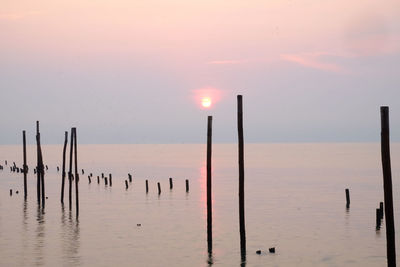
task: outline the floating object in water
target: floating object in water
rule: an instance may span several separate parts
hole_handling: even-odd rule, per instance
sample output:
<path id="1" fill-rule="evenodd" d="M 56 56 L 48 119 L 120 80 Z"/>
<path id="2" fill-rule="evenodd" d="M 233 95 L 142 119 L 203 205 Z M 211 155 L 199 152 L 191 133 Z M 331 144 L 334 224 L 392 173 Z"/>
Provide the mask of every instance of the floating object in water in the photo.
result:
<path id="1" fill-rule="evenodd" d="M 138 222 L 137 226 L 141 226 L 140 222 L 139 224 Z"/>
<path id="2" fill-rule="evenodd" d="M 16 191 L 16 194 L 20 193 L 18 192 L 20 191 Z"/>
<path id="3" fill-rule="evenodd" d="M 271 247 L 273 248 L 269 248 L 269 252 L 271 253 L 275 253 L 275 247 Z"/>
<path id="4" fill-rule="evenodd" d="M 257 249 L 256 254 L 261 254 L 261 250 L 258 250 Z"/>

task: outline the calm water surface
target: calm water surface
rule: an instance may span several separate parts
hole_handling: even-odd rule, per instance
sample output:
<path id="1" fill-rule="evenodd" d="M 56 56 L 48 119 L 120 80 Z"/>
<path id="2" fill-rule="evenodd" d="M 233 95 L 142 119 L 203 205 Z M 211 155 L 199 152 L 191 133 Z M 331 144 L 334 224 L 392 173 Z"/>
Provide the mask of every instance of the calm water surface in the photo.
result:
<path id="1" fill-rule="evenodd" d="M 80 180 L 80 215 L 76 218 L 75 207 L 69 210 L 67 198 L 65 208 L 60 203 L 61 172 L 57 173 L 56 167 L 62 165 L 62 146 L 56 145 L 43 146 L 44 162 L 50 167 L 45 176 L 47 200 L 45 210 L 38 209 L 36 201 L 36 179 L 32 171 L 36 161 L 35 146 L 28 146 L 28 161 L 31 171 L 28 176 L 28 201 L 23 200 L 23 175 L 10 172 L 8 165 L 0 174 L 0 266 L 230 266 L 241 266 L 239 232 L 237 146 L 229 144 L 213 145 L 213 251 L 211 256 L 207 253 L 206 218 L 206 186 L 205 145 L 79 145 L 78 150 L 79 169 L 86 169 Z M 385 227 L 375 231 L 375 210 L 383 199 L 382 181 L 379 144 L 247 144 L 245 150 L 245 185 L 247 256 L 244 265 L 251 266 L 386 266 Z M 400 144 L 391 144 L 396 230 L 400 229 Z M 0 164 L 4 165 L 4 160 L 22 167 L 22 146 L 0 146 Z M 100 173 L 113 175 L 113 187 L 105 186 Z M 351 188 L 351 207 L 347 211 L 345 207 L 345 188 Z M 133 174 L 133 181 L 127 191 L 124 184 L 128 173 Z M 190 193 L 185 193 L 185 179 L 190 179 Z M 145 194 L 145 179 L 150 182 L 150 192 Z M 174 188 L 170 191 L 168 177 L 173 177 Z M 161 183 L 162 195 L 157 194 L 157 182 Z M 268 253 L 268 247 L 276 247 L 276 254 Z M 92 183 L 88 184 L 87 174 L 93 173 Z M 13 196 L 9 196 L 9 189 L 13 189 Z M 255 253 L 261 249 L 261 256 Z M 96 183 L 100 174 L 100 184 Z M 400 249 L 400 241 L 395 244 Z"/>

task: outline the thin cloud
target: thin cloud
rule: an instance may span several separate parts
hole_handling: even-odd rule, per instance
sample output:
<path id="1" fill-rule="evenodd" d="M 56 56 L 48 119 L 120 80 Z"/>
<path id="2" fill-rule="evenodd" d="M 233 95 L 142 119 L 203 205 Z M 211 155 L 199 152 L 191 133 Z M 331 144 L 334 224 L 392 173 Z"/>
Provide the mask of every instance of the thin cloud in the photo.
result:
<path id="1" fill-rule="evenodd" d="M 309 68 L 317 69 L 319 70 L 331 72 L 341 73 L 345 72 L 344 68 L 341 66 L 337 64 L 324 62 L 321 58 L 323 56 L 331 56 L 333 55 L 328 53 L 322 52 L 317 52 L 313 53 L 309 53 L 291 54 L 283 54 L 280 56 L 282 60 L 295 63 L 302 66 Z"/>

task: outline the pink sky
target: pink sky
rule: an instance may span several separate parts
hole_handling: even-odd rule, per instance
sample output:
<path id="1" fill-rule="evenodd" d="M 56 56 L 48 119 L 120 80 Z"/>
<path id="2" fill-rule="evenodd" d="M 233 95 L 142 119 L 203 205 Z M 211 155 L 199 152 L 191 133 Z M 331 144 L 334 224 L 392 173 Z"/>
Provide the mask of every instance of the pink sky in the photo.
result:
<path id="1" fill-rule="evenodd" d="M 308 83 L 319 84 L 329 78 L 332 86 L 347 79 L 348 84 L 357 83 L 363 75 L 379 80 L 386 80 L 388 89 L 394 87 L 397 80 L 393 77 L 400 53 L 400 2 L 396 0 L 380 1 L 338 0 L 268 1 L 262 0 L 246 1 L 238 0 L 226 1 L 204 0 L 200 1 L 166 0 L 133 1 L 123 0 L 108 1 L 104 0 L 94 1 L 7 0 L 2 2 L 0 12 L 0 46 L 2 91 L 13 94 L 10 88 L 33 91 L 57 97 L 55 92 L 63 93 L 66 88 L 94 98 L 103 105 L 113 98 L 116 104 L 121 98 L 108 95 L 113 93 L 122 95 L 126 99 L 132 96 L 137 97 L 132 88 L 141 88 L 147 94 L 137 106 L 151 99 L 150 92 L 163 95 L 154 100 L 159 109 L 159 114 L 165 114 L 161 97 L 177 102 L 176 108 L 187 109 L 188 101 L 192 101 L 193 112 L 197 112 L 199 100 L 193 100 L 193 93 L 200 89 L 211 88 L 221 93 L 218 106 L 222 109 L 230 107 L 224 100 L 238 93 L 245 93 L 255 99 L 272 99 L 270 93 L 277 99 L 271 103 L 290 101 L 288 95 L 296 95 L 299 100 L 310 101 L 315 95 L 307 95 L 314 89 Z M 378 88 L 371 88 L 371 100 L 378 92 Z M 292 79 L 297 79 L 295 84 L 284 84 Z M 127 121 L 134 118 L 119 116 Z M 326 100 L 322 94 L 320 102 Z M 124 114 L 130 112 L 119 110 Z M 70 118 L 74 120 L 73 112 Z"/>

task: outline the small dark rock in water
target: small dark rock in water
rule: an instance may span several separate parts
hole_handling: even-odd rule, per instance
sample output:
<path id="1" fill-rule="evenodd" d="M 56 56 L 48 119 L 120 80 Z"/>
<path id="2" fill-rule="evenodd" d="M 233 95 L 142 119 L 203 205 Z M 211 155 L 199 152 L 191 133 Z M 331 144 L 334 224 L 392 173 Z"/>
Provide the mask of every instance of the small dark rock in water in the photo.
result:
<path id="1" fill-rule="evenodd" d="M 261 254 L 261 250 L 258 250 L 257 249 L 256 254 Z"/>
<path id="2" fill-rule="evenodd" d="M 271 253 L 275 253 L 275 247 L 271 247 L 273 248 L 269 248 L 269 252 Z"/>
<path id="3" fill-rule="evenodd" d="M 46 198 L 47 199 L 48 199 L 47 195 Z"/>
<path id="4" fill-rule="evenodd" d="M 18 192 L 20 191 L 16 191 L 16 194 L 20 193 Z"/>
<path id="5" fill-rule="evenodd" d="M 141 226 L 140 222 L 138 225 L 137 223 L 137 226 Z"/>

